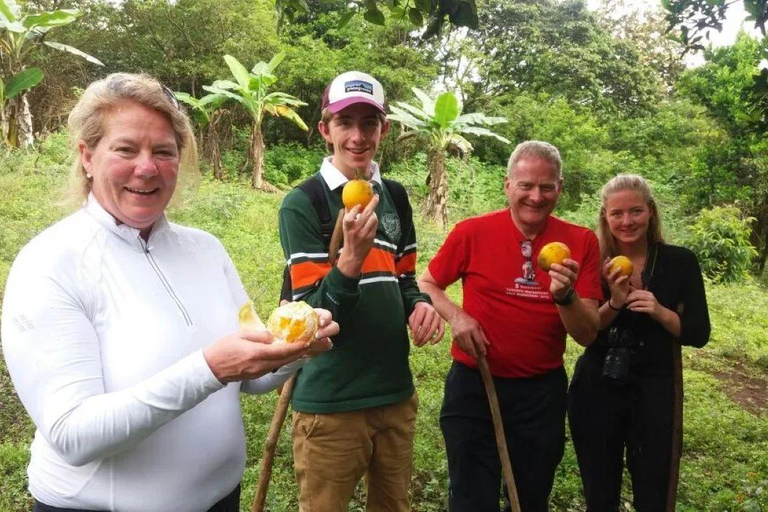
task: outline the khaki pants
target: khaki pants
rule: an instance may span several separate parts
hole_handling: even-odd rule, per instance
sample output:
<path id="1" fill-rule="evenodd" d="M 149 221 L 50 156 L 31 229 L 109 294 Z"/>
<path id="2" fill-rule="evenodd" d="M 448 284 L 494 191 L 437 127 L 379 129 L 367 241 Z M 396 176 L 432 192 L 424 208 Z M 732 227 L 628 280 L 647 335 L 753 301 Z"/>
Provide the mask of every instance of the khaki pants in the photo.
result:
<path id="1" fill-rule="evenodd" d="M 300 492 L 300 512 L 345 512 L 360 478 L 365 475 L 367 490 L 366 512 L 406 512 L 410 510 L 408 493 L 411 479 L 415 420 L 418 407 L 418 399 L 415 393 L 412 397 L 400 403 L 350 412 L 325 414 L 295 412 L 293 419 L 293 449 L 295 470 Z"/>

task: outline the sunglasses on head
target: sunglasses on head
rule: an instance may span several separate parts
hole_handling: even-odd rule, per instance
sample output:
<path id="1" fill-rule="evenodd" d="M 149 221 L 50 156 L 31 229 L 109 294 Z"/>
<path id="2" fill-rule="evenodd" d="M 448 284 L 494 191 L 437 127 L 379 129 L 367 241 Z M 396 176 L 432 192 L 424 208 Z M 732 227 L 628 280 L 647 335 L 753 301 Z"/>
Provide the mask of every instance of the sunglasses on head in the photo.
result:
<path id="1" fill-rule="evenodd" d="M 166 86 L 161 84 L 161 88 L 164 94 L 169 101 L 174 107 L 175 109 L 179 110 L 180 106 L 178 101 L 173 92 L 173 91 Z"/>

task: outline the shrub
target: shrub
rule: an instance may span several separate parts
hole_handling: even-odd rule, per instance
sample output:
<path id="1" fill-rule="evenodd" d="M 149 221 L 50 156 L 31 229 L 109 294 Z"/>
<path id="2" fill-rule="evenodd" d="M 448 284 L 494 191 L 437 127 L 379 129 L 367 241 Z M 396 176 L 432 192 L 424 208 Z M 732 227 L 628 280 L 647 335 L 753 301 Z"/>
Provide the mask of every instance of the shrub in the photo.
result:
<path id="1" fill-rule="evenodd" d="M 297 143 L 289 143 L 271 146 L 265 154 L 265 178 L 271 183 L 275 185 L 294 186 L 304 179 L 319 171 L 325 152 L 318 149 L 309 149 Z"/>
<path id="2" fill-rule="evenodd" d="M 757 250 L 750 244 L 749 237 L 751 230 L 750 224 L 755 220 L 750 217 L 744 217 L 736 206 L 717 206 L 710 209 L 702 210 L 697 216 L 693 224 L 689 228 L 689 234 L 687 238 L 687 245 L 696 253 L 702 268 L 702 272 L 716 282 L 740 282 L 748 277 L 752 259 L 757 256 Z"/>

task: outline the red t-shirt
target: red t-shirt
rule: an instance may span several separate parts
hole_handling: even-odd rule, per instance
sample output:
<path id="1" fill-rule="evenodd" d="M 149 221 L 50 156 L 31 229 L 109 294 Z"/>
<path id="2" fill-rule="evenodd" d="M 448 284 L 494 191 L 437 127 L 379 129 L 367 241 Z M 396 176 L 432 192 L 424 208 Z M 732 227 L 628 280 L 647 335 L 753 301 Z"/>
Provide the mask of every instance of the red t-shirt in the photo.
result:
<path id="1" fill-rule="evenodd" d="M 525 237 L 514 224 L 508 208 L 463 221 L 457 224 L 429 265 L 429 270 L 439 286 L 446 287 L 461 278 L 463 287 L 463 309 L 480 323 L 490 343 L 487 358 L 492 374 L 503 377 L 525 377 L 542 374 L 562 366 L 565 347 L 566 331 L 549 291 L 551 277 L 538 266 L 537 260 L 540 249 L 549 242 L 557 241 L 565 243 L 571 249 L 571 258 L 579 263 L 580 268 L 575 285 L 579 297 L 602 300 L 600 277 L 599 246 L 596 235 L 590 230 L 550 216 L 543 232 L 531 241 L 532 247 L 530 259 L 524 257 L 522 251 Z M 453 359 L 475 368 L 477 362 L 454 344 L 452 350 Z"/>

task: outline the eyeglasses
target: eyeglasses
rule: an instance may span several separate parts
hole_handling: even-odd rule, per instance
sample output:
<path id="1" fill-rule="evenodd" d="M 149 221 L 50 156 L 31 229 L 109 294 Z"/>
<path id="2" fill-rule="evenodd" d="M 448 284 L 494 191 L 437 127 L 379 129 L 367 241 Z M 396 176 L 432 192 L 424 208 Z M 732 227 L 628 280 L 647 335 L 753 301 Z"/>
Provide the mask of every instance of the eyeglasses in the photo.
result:
<path id="1" fill-rule="evenodd" d="M 161 84 L 161 88 L 164 94 L 172 105 L 174 106 L 176 110 L 180 110 L 180 106 L 178 101 L 173 92 L 173 91 L 166 86 Z"/>

